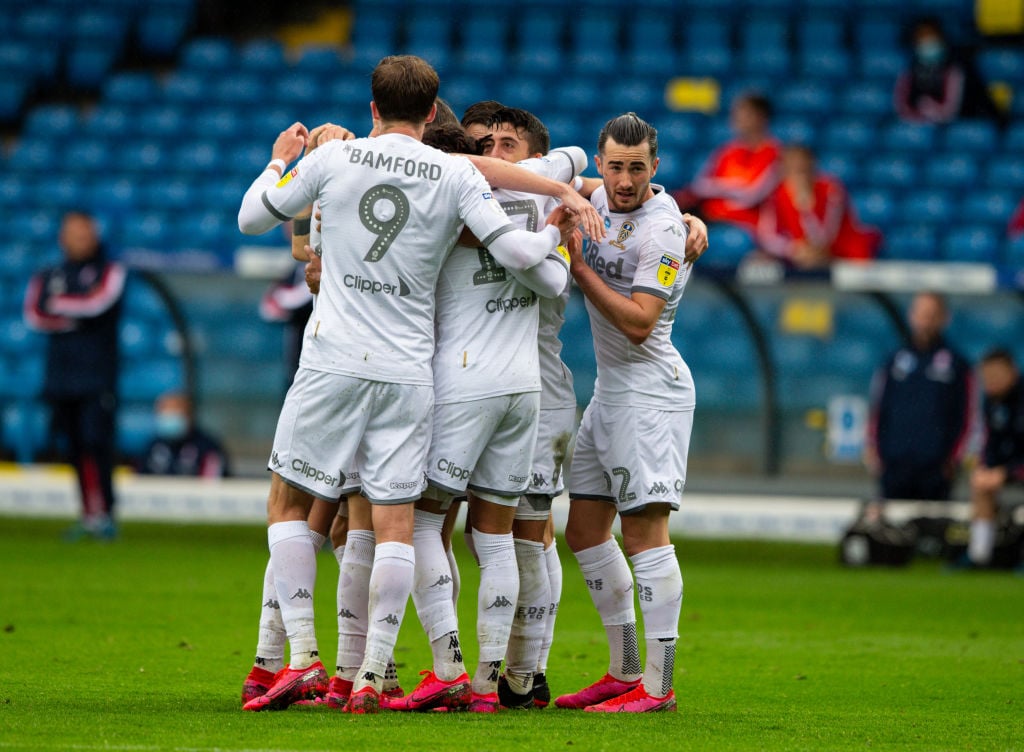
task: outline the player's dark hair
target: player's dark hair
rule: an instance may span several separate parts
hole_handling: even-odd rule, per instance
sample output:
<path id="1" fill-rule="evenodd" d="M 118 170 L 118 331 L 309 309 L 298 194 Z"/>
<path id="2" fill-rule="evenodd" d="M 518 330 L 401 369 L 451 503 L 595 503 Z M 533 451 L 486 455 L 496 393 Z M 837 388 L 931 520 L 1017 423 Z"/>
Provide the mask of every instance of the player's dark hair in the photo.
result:
<path id="1" fill-rule="evenodd" d="M 500 102 L 493 100 L 483 100 L 470 105 L 464 112 L 461 123 L 464 128 L 474 124 L 487 126 L 493 114 L 504 107 Z"/>
<path id="2" fill-rule="evenodd" d="M 1000 362 L 1011 367 L 1016 367 L 1015 359 L 1010 349 L 1004 346 L 998 346 L 987 351 L 981 358 L 981 363 L 986 364 Z"/>
<path id="3" fill-rule="evenodd" d="M 541 120 L 529 112 L 520 108 L 504 107 L 494 112 L 487 124 L 489 128 L 493 128 L 504 125 L 512 126 L 517 132 L 524 134 L 531 154 L 546 154 L 550 149 L 550 138 L 548 130 Z"/>
<path id="4" fill-rule="evenodd" d="M 374 69 L 371 79 L 372 97 L 382 120 L 422 124 L 434 106 L 439 86 L 438 75 L 431 65 L 421 58 L 411 55 L 397 55 L 383 58 Z"/>
<path id="5" fill-rule="evenodd" d="M 647 141 L 652 161 L 657 157 L 658 142 L 656 129 L 633 112 L 628 112 L 606 122 L 599 135 L 598 142 L 598 152 L 603 154 L 605 145 L 609 138 L 613 139 L 616 143 L 625 146 L 637 146 Z"/>
<path id="6" fill-rule="evenodd" d="M 459 124 L 438 124 L 434 122 L 428 124 L 424 131 L 422 142 L 427 145 L 449 154 L 475 154 L 477 149 L 475 141 L 468 135 Z"/>
<path id="7" fill-rule="evenodd" d="M 774 107 L 770 99 L 759 92 L 749 91 L 742 94 L 737 97 L 737 102 L 742 102 L 756 111 L 767 121 L 771 121 L 774 114 Z"/>
<path id="8" fill-rule="evenodd" d="M 460 125 L 459 121 L 449 104 L 441 97 L 435 98 L 436 110 L 435 119 L 431 122 L 437 125 L 449 125 L 459 127 Z"/>

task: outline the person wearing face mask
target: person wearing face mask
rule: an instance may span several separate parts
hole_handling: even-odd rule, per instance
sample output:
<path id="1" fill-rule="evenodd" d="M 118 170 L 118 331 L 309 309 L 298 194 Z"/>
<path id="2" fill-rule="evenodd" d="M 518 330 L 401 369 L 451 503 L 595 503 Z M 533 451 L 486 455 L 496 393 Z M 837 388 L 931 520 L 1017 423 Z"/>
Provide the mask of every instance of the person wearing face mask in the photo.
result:
<path id="1" fill-rule="evenodd" d="M 983 81 L 970 60 L 952 48 L 945 36 L 940 22 L 936 17 L 919 20 L 912 28 L 909 37 L 912 46 L 910 65 L 898 78 L 894 92 L 894 104 L 897 113 L 902 120 L 915 123 L 948 123 L 958 119 L 989 118 L 1001 123 L 1005 116 L 994 104 Z"/>
<path id="2" fill-rule="evenodd" d="M 167 393 L 158 398 L 155 408 L 155 420 L 156 436 L 147 449 L 140 470 L 143 474 L 186 476 L 208 478 L 220 478 L 229 475 L 228 457 L 219 442 L 195 424 L 191 403 L 186 395 L 178 393 Z"/>

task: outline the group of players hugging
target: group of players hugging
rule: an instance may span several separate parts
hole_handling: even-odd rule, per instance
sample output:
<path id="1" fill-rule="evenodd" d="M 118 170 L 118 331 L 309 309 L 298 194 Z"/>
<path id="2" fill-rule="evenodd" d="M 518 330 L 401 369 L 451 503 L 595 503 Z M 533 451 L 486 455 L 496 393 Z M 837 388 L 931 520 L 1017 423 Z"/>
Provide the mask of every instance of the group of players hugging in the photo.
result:
<path id="1" fill-rule="evenodd" d="M 243 684 L 243 708 L 252 711 L 312 704 L 354 713 L 542 708 L 552 702 L 546 669 L 563 582 L 550 508 L 567 485 L 570 499 L 564 541 L 575 555 L 608 637 L 609 671 L 598 682 L 554 699 L 555 706 L 597 712 L 647 712 L 676 709 L 673 674 L 683 583 L 667 522 L 683 491 L 695 399 L 691 372 L 671 342 L 672 324 L 693 263 L 707 247 L 707 229 L 653 182 L 658 163 L 656 130 L 632 112 L 611 118 L 597 137 L 596 178 L 581 177 L 588 159 L 580 147 L 550 148 L 548 131 L 533 114 L 494 102 L 477 103 L 458 121 L 438 95 L 439 75 L 420 57 L 384 57 L 371 76 L 373 131 L 363 139 L 330 122 L 310 130 L 296 122 L 277 136 L 268 166 L 245 193 L 239 213 L 240 230 L 255 235 L 291 219 L 294 257 L 303 262 L 316 301 L 304 333 L 299 369 L 282 406 L 269 463 L 268 537 L 271 557 L 266 570 L 256 663 Z M 559 334 L 573 281 L 585 296 L 598 372 L 593 398 L 583 415 L 564 480 L 561 468 L 577 422 L 572 376 L 561 360 Z M 330 678 L 318 655 L 313 604 L 317 552 L 329 537 L 339 564 L 337 671 Z M 465 540 L 479 566 L 476 669 L 470 677 L 463 657 L 456 606 L 461 582 L 450 540 L 462 501 L 468 502 Z M 399 686 L 393 655 L 409 595 L 432 648 L 433 665 L 408 695 Z M 641 661 L 634 597 L 644 618 L 645 661 Z M 623 545 L 611 533 L 618 517 Z"/>

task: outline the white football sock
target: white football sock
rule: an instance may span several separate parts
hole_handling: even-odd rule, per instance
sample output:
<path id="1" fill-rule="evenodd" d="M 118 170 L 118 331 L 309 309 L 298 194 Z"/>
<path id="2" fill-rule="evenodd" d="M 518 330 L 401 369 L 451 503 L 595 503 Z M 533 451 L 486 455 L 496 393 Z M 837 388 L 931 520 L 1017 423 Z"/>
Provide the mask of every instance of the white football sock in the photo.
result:
<path id="1" fill-rule="evenodd" d="M 306 668 L 319 659 L 314 624 L 313 595 L 316 577 L 316 557 L 311 540 L 308 525 L 305 521 L 288 521 L 273 524 L 268 527 L 268 535 L 274 579 L 282 618 L 290 645 L 290 666 L 295 669 Z"/>
<path id="2" fill-rule="evenodd" d="M 433 670 L 441 681 L 451 681 L 465 672 L 458 636 L 458 624 L 452 597 L 452 579 L 449 560 L 441 539 L 445 516 L 416 509 L 413 539 L 416 564 L 416 570 L 412 595 L 417 614 L 430 642 L 433 658 Z"/>
<path id="3" fill-rule="evenodd" d="M 994 548 L 996 527 L 994 519 L 976 519 L 971 522 L 969 532 L 968 557 L 973 563 L 983 566 L 988 565 L 991 561 Z"/>
<path id="4" fill-rule="evenodd" d="M 543 543 L 515 539 L 514 544 L 520 584 L 518 600 L 506 656 L 506 677 L 514 692 L 525 695 L 532 688 L 533 676 L 537 666 L 545 632 L 546 613 L 550 605 L 550 586 L 547 573 Z"/>
<path id="5" fill-rule="evenodd" d="M 348 534 L 344 555 L 339 575 L 338 598 L 338 646 L 336 668 L 338 676 L 349 681 L 353 681 L 363 660 L 366 641 L 370 576 L 374 561 L 375 539 L 373 531 L 365 530 L 351 530 Z"/>
<path id="6" fill-rule="evenodd" d="M 323 547 L 326 540 L 326 536 L 314 530 L 310 529 L 309 536 L 314 548 L 314 552 L 318 553 Z"/>
<path id="7" fill-rule="evenodd" d="M 496 691 L 498 675 L 493 666 L 496 662 L 499 667 L 506 653 L 519 590 L 519 579 L 512 534 L 486 534 L 474 529 L 472 533 L 481 569 L 480 585 L 478 595 L 478 609 L 477 628 L 479 651 L 479 665 L 473 680 L 473 691 L 479 694 L 488 694 Z"/>
<path id="8" fill-rule="evenodd" d="M 615 678 L 624 681 L 634 681 L 642 675 L 633 598 L 633 582 L 627 562 L 616 540 L 612 538 L 602 544 L 575 553 L 593 601 L 599 613 L 608 638 L 610 658 L 609 665 L 609 674 Z"/>
<path id="9" fill-rule="evenodd" d="M 283 622 L 271 562 L 268 560 L 265 572 L 256 656 L 254 665 L 274 673 L 280 670 L 284 664 L 284 654 L 286 639 L 286 634 Z"/>
<path id="10" fill-rule="evenodd" d="M 537 672 L 542 673 L 546 672 L 548 659 L 553 641 L 555 623 L 558 611 L 562 588 L 562 566 L 555 541 L 545 550 L 545 560 L 550 592 L 550 603 L 548 611 L 545 617 L 545 631 L 541 649 L 538 659 Z"/>
<path id="11" fill-rule="evenodd" d="M 461 579 L 460 572 L 456 558 L 450 544 L 446 551 L 452 578 L 452 596 L 453 606 L 457 616 L 458 610 L 458 600 L 461 587 Z"/>
<path id="12" fill-rule="evenodd" d="M 369 615 L 365 654 L 353 688 L 354 693 L 367 686 L 372 686 L 379 692 L 383 691 L 383 680 L 389 660 L 393 654 L 407 602 L 412 592 L 415 566 L 414 547 L 394 540 L 376 545 L 374 562 L 369 585 Z"/>
<path id="13" fill-rule="evenodd" d="M 387 664 L 384 676 L 383 685 L 383 690 L 387 691 L 398 688 L 400 684 L 397 672 L 397 667 L 393 654 Z"/>
<path id="14" fill-rule="evenodd" d="M 471 527 L 467 527 L 464 531 L 463 536 L 464 543 L 476 562 L 479 564 L 479 557 L 477 553 L 475 543 L 473 537 L 473 531 Z"/>
<path id="15" fill-rule="evenodd" d="M 631 557 L 644 624 L 646 656 L 643 678 L 644 688 L 650 696 L 665 697 L 673 689 L 673 676 L 679 619 L 683 595 L 683 582 L 674 546 L 669 545 L 644 551 Z"/>

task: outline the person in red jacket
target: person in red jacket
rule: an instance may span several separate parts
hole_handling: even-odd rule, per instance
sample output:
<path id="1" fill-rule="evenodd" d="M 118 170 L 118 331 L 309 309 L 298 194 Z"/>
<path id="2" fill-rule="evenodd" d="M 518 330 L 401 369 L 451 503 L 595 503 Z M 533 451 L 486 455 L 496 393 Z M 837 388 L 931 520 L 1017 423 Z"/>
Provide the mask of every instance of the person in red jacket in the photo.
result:
<path id="1" fill-rule="evenodd" d="M 817 171 L 814 153 L 804 146 L 788 146 L 783 155 L 783 179 L 772 195 L 760 208 L 756 236 L 761 250 L 797 268 L 805 269 L 827 266 L 834 259 L 853 259 L 866 260 L 874 257 L 881 239 L 880 231 L 859 224 L 845 188 L 837 178 Z"/>
<path id="2" fill-rule="evenodd" d="M 779 159 L 782 145 L 769 133 L 773 107 L 768 99 L 758 94 L 747 93 L 734 100 L 730 114 L 730 125 L 736 137 L 719 148 L 712 154 L 689 185 L 673 194 L 682 212 L 691 211 L 707 222 L 726 222 L 739 225 L 752 231 L 757 226 L 759 205 L 772 193 L 779 181 Z"/>

